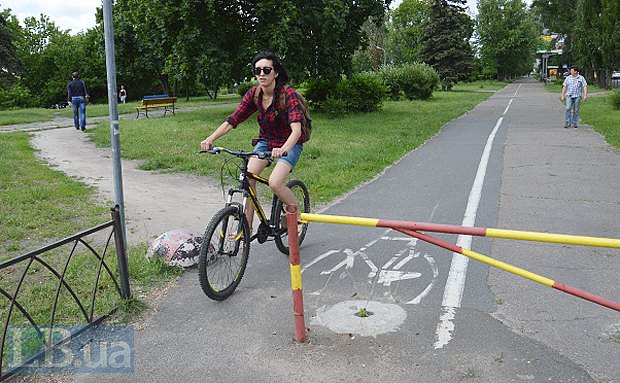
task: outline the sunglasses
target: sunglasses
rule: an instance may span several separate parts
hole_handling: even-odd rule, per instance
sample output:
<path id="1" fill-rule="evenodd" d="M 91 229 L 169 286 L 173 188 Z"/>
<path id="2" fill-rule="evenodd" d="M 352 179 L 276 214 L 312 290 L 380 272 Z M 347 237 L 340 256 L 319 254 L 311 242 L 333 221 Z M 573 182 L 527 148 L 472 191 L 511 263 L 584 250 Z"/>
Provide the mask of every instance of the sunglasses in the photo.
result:
<path id="1" fill-rule="evenodd" d="M 261 70 L 265 75 L 269 75 L 272 72 L 273 68 L 271 67 L 266 66 L 262 68 L 260 67 L 255 67 L 252 72 L 253 72 L 253 74 L 258 76 L 259 75 L 261 74 Z"/>

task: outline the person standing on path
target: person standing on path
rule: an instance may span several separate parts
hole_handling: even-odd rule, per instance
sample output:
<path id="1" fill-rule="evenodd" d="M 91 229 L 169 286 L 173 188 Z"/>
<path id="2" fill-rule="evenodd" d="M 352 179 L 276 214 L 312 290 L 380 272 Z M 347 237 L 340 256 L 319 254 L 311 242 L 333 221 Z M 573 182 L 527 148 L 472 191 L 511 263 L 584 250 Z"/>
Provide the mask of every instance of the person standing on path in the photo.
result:
<path id="1" fill-rule="evenodd" d="M 232 130 L 256 112 L 258 112 L 259 138 L 253 141 L 254 152 L 271 151 L 272 158 L 276 159 L 276 164 L 269 177 L 269 185 L 273 192 L 283 201 L 286 206 L 297 205 L 293 193 L 285 184 L 285 178 L 293 169 L 301 156 L 303 145 L 307 138 L 302 129 L 303 110 L 299 97 L 293 88 L 288 85 L 289 77 L 284 67 L 275 54 L 271 52 L 259 52 L 252 61 L 252 71 L 258 83 L 246 93 L 237 109 L 208 137 L 201 142 L 201 149 L 206 150 L 211 148 L 216 140 Z M 248 169 L 251 173 L 259 175 L 268 166 L 269 162 L 252 156 L 249 162 Z M 254 213 L 253 206 L 248 202 L 246 209 L 246 215 L 251 229 Z M 285 95 L 286 110 L 282 110 L 279 102 L 281 93 Z M 250 180 L 251 188 L 255 187 L 256 180 Z"/>
<path id="2" fill-rule="evenodd" d="M 86 119 L 86 104 L 89 97 L 86 85 L 81 79 L 80 81 L 78 72 L 72 72 L 72 81 L 67 86 L 67 91 L 68 105 L 73 108 L 74 116 L 74 125 L 77 130 L 85 131 Z"/>
<path id="3" fill-rule="evenodd" d="M 570 128 L 572 123 L 572 128 L 577 128 L 578 124 L 581 98 L 583 95 L 583 100 L 586 101 L 588 96 L 587 83 L 584 77 L 579 74 L 579 68 L 573 65 L 570 69 L 570 75 L 564 80 L 561 98 L 562 102 L 566 99 L 565 128 Z"/>
<path id="4" fill-rule="evenodd" d="M 121 103 L 125 104 L 126 103 L 127 93 L 125 88 L 124 85 L 121 85 L 121 87 L 119 93 Z"/>

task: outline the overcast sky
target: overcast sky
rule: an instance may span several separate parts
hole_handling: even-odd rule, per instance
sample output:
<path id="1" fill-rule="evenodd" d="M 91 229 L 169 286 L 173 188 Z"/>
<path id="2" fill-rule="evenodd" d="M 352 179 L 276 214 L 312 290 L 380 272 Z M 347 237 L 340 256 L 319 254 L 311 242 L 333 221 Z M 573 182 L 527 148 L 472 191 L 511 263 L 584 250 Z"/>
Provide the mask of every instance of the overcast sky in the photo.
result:
<path id="1" fill-rule="evenodd" d="M 33 16 L 38 18 L 41 13 L 49 17 L 56 25 L 60 30 L 71 30 L 71 34 L 75 34 L 82 31 L 95 27 L 95 16 L 96 8 L 102 5 L 102 0 L 0 0 L 0 9 L 11 8 L 11 15 L 15 15 L 23 26 L 23 20 L 28 17 Z"/>

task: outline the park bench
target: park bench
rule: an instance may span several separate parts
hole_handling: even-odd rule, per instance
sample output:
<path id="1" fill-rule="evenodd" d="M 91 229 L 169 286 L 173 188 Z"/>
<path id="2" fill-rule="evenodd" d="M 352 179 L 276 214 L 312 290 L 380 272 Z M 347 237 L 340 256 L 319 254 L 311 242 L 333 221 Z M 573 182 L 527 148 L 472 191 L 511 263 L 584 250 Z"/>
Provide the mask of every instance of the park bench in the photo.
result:
<path id="1" fill-rule="evenodd" d="M 168 111 L 171 111 L 174 116 L 175 112 L 175 103 L 178 97 L 171 97 L 166 94 L 161 94 L 159 95 L 152 95 L 144 96 L 141 102 L 141 105 L 136 107 L 137 113 L 137 118 L 139 118 L 140 114 L 144 114 L 148 119 L 148 110 L 156 108 L 165 108 L 164 113 L 164 117 Z"/>

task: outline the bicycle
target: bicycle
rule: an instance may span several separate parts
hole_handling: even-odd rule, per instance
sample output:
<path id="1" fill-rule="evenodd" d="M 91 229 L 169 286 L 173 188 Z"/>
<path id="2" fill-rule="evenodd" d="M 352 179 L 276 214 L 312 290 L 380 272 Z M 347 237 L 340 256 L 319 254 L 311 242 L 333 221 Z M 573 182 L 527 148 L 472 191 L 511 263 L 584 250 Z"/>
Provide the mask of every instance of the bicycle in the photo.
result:
<path id="1" fill-rule="evenodd" d="M 225 206 L 214 215 L 206 229 L 200 249 L 198 265 L 200 286 L 209 298 L 219 301 L 226 299 L 233 293 L 243 277 L 248 260 L 250 243 L 256 240 L 261 244 L 273 237 L 278 250 L 287 255 L 289 254 L 286 214 L 284 203 L 273 194 L 270 216 L 266 215 L 255 190 L 250 187 L 249 180 L 252 179 L 261 184 L 268 185 L 268 179 L 248 171 L 248 164 L 251 157 L 272 161 L 270 152 L 250 152 L 214 147 L 201 153 L 219 154 L 223 152 L 241 159 L 238 187 L 229 189 Z M 310 201 L 307 188 L 302 181 L 293 179 L 286 184 L 293 192 L 300 212 L 310 213 Z M 251 235 L 245 212 L 246 202 L 249 198 L 260 221 L 256 234 Z M 298 227 L 299 244 L 303 243 L 307 230 L 308 222 L 299 222 Z M 233 197 L 240 192 L 243 196 L 242 202 L 234 202 Z"/>

